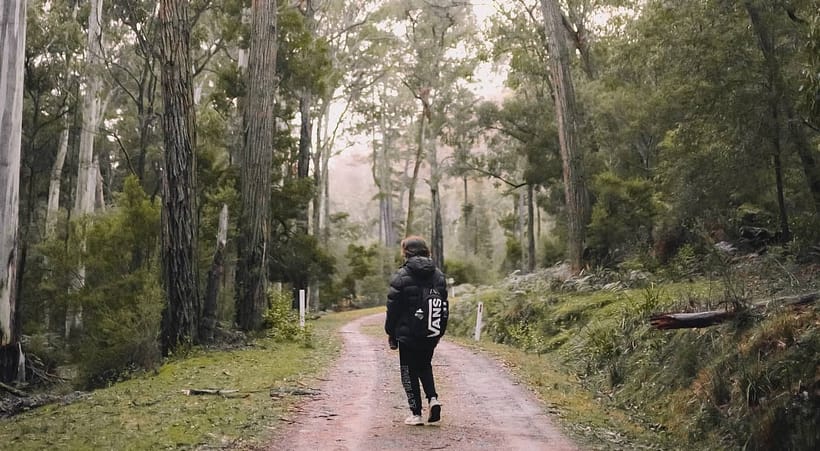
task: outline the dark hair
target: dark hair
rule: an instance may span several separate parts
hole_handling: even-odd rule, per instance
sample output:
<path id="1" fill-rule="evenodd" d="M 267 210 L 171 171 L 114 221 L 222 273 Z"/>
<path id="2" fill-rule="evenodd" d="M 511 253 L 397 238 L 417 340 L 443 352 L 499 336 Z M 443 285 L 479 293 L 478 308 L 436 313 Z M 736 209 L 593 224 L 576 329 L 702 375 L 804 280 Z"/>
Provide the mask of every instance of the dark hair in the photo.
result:
<path id="1" fill-rule="evenodd" d="M 418 236 L 407 236 L 401 243 L 402 252 L 405 258 L 416 256 L 430 257 L 430 251 L 424 239 Z"/>

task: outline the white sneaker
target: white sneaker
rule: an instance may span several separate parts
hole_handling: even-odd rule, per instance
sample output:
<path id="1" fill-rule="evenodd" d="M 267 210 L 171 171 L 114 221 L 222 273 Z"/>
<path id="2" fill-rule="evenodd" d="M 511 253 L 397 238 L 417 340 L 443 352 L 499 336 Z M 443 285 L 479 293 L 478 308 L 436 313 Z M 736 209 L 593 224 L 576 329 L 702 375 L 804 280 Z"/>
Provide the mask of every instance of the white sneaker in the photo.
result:
<path id="1" fill-rule="evenodd" d="M 421 415 L 412 415 L 405 419 L 404 423 L 407 425 L 411 425 L 415 426 L 424 424 Z"/>
<path id="2" fill-rule="evenodd" d="M 441 404 L 436 397 L 432 397 L 429 402 L 430 411 L 429 413 L 428 422 L 431 423 L 440 421 L 441 417 Z"/>

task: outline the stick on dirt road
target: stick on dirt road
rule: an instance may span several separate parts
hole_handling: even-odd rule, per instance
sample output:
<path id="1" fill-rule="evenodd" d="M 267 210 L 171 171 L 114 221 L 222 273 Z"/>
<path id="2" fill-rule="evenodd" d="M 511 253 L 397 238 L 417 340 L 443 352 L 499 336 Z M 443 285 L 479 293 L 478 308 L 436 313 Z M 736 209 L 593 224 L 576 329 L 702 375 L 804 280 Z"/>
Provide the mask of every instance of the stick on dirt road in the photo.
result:
<path id="1" fill-rule="evenodd" d="M 340 358 L 330 371 L 317 396 L 300 405 L 293 414 L 292 423 L 284 427 L 267 449 L 292 451 L 313 450 L 355 451 L 364 450 L 535 450 L 565 451 L 578 449 L 573 443 L 559 432 L 545 412 L 546 408 L 523 387 L 515 383 L 498 363 L 445 340 L 437 347 L 433 362 L 438 392 L 442 403 L 442 420 L 438 425 L 406 426 L 402 422 L 409 413 L 398 370 L 398 353 L 388 349 L 387 340 L 362 332 L 362 326 L 382 327 L 384 314 L 377 314 L 358 319 L 342 327 L 344 346 Z"/>

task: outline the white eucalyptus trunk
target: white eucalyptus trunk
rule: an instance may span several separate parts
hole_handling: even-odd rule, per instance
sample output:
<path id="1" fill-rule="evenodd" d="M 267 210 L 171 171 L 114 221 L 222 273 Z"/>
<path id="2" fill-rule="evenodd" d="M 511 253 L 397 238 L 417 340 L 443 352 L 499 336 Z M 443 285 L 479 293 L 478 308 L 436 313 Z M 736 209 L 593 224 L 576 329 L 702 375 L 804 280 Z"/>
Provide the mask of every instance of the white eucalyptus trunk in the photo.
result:
<path id="1" fill-rule="evenodd" d="M 90 9 L 87 24 L 87 40 L 85 60 L 85 86 L 83 95 L 82 124 L 80 135 L 78 163 L 78 173 L 74 207 L 77 216 L 82 217 L 91 214 L 94 209 L 97 176 L 94 164 L 94 143 L 100 123 L 102 104 L 102 83 L 98 74 L 102 56 L 102 32 L 101 28 L 102 0 L 90 0 Z M 82 327 L 82 307 L 78 305 L 69 305 L 66 312 L 65 333 L 67 339 L 70 335 L 72 329 Z M 76 287 L 81 288 L 85 282 L 85 270 L 84 263 L 80 260 L 77 275 Z M 86 243 L 82 243 L 83 250 Z"/>
<path id="2" fill-rule="evenodd" d="M 4 0 L 0 4 L 0 347 L 11 345 L 17 340 L 18 333 L 14 326 L 18 253 L 19 178 L 21 159 L 22 118 L 23 104 L 23 62 L 25 57 L 26 7 L 26 0 Z"/>
<path id="3" fill-rule="evenodd" d="M 95 195 L 94 206 L 94 210 L 105 211 L 106 208 L 104 194 L 104 183 L 99 161 L 99 157 L 95 155 L 93 159 L 92 170 L 94 177 L 94 189 Z"/>
<path id="4" fill-rule="evenodd" d="M 102 99 L 101 94 L 102 84 L 98 73 L 102 55 L 101 44 L 102 37 L 101 24 L 102 0 L 91 0 L 88 21 L 88 27 L 86 57 L 85 91 L 83 97 L 83 123 L 80 136 L 77 186 L 75 200 L 75 209 L 78 216 L 86 215 L 93 212 L 95 191 L 96 174 L 94 173 L 93 156 L 94 142 L 100 123 Z"/>
<path id="5" fill-rule="evenodd" d="M 63 168 L 67 153 L 68 148 L 69 134 L 68 122 L 66 118 L 63 132 L 62 131 L 58 147 L 58 151 L 51 173 L 49 188 L 49 193 L 46 217 L 46 230 L 47 236 L 53 236 L 59 212 L 59 201 L 61 190 L 61 180 Z"/>

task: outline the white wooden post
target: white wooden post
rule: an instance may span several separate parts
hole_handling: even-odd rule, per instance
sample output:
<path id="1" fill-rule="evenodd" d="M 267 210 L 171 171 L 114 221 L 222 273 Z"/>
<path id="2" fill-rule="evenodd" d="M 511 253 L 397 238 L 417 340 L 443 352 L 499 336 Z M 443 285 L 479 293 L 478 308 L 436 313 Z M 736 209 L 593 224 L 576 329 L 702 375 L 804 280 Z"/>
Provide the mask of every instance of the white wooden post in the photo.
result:
<path id="1" fill-rule="evenodd" d="M 481 330 L 482 326 L 483 306 L 483 302 L 478 302 L 477 307 L 476 318 L 476 322 L 474 336 L 474 341 L 480 341 Z"/>
<path id="2" fill-rule="evenodd" d="M 306 301 L 305 290 L 300 288 L 299 293 L 299 315 L 300 327 L 303 328 L 305 327 L 305 314 L 306 304 L 305 306 Z"/>

